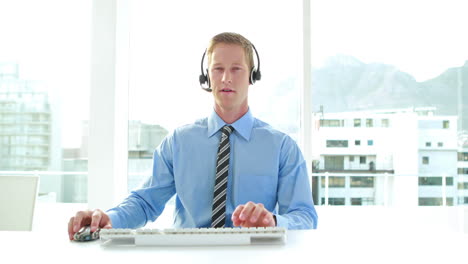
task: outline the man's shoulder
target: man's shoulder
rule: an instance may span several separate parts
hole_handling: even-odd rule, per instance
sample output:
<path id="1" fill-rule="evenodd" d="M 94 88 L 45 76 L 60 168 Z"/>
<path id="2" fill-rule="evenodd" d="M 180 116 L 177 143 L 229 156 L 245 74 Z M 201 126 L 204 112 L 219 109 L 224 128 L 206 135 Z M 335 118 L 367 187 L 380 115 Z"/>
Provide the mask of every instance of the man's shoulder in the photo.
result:
<path id="1" fill-rule="evenodd" d="M 300 149 L 295 140 L 288 134 L 280 130 L 275 128 L 262 120 L 256 119 L 255 122 L 252 133 L 253 133 L 251 139 L 262 144 L 266 143 L 269 147 L 280 151 L 282 157 L 285 157 L 289 155 L 294 154 L 300 153 Z"/>
<path id="2" fill-rule="evenodd" d="M 264 135 L 269 135 L 276 138 L 281 139 L 287 139 L 291 137 L 287 134 L 274 127 L 268 123 L 257 118 L 254 118 L 254 123 L 253 128 L 254 132 L 263 134 Z"/>
<path id="3" fill-rule="evenodd" d="M 302 155 L 301 151 L 295 139 L 288 134 L 280 130 L 275 128 L 269 124 L 259 119 L 255 118 L 254 128 L 255 138 L 259 139 L 266 140 L 272 143 L 271 145 L 275 145 L 281 148 L 281 152 L 284 157 L 291 155 L 295 155 L 299 154 L 298 157 Z"/>

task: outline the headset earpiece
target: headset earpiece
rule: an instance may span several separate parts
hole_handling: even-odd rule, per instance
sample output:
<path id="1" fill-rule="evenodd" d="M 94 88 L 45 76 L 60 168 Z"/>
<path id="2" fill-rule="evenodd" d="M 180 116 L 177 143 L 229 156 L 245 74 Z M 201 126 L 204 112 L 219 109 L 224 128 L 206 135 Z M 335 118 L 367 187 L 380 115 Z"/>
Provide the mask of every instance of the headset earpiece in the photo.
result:
<path id="1" fill-rule="evenodd" d="M 200 74 L 199 79 L 200 85 L 207 84 L 208 87 L 210 87 L 210 83 L 209 74 L 207 73 L 205 74 Z"/>
<path id="2" fill-rule="evenodd" d="M 258 52 L 253 44 L 251 44 L 253 49 L 255 52 L 257 59 L 257 64 L 258 68 L 257 69 L 254 65 L 252 68 L 250 76 L 250 84 L 254 84 L 257 81 L 261 80 L 260 64 L 260 60 Z"/>
<path id="3" fill-rule="evenodd" d="M 203 74 L 201 74 L 199 75 L 199 79 L 200 85 L 201 85 L 205 84 L 207 81 L 207 76 Z"/>
<path id="4" fill-rule="evenodd" d="M 211 86 L 209 76 L 208 71 L 207 69 L 205 74 L 203 68 L 204 59 L 206 54 L 206 49 L 205 52 L 203 54 L 201 62 L 201 73 L 199 76 L 199 82 L 202 89 L 208 92 L 210 92 L 213 90 L 209 87 Z M 202 86 L 206 84 L 207 85 L 206 87 Z"/>
<path id="5" fill-rule="evenodd" d="M 255 83 L 256 80 L 255 79 L 256 72 L 255 67 L 253 67 L 250 72 L 250 75 L 249 82 L 251 85 Z"/>
<path id="6" fill-rule="evenodd" d="M 257 71 L 255 67 L 253 67 L 250 74 L 250 84 L 254 84 L 257 81 L 261 80 L 261 73 L 258 71 Z"/>

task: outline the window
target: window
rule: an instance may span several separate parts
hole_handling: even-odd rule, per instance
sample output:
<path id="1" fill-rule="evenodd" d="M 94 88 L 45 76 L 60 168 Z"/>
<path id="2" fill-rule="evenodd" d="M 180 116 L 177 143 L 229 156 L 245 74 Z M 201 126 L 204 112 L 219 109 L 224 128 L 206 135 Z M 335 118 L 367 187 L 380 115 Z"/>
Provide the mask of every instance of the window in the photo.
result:
<path id="1" fill-rule="evenodd" d="M 347 148 L 348 146 L 348 141 L 346 140 L 327 140 L 326 143 L 327 148 Z"/>
<path id="2" fill-rule="evenodd" d="M 425 145 L 427 147 L 431 147 L 431 142 L 426 142 Z"/>
<path id="3" fill-rule="evenodd" d="M 442 177 L 419 177 L 419 186 L 441 186 L 442 184 Z M 452 185 L 453 183 L 453 178 L 452 180 Z"/>
<path id="4" fill-rule="evenodd" d="M 258 104 L 253 103 L 256 116 L 283 130 L 294 138 L 299 130 L 300 114 L 296 106 L 301 79 L 295 72 L 301 72 L 301 54 L 296 54 L 303 33 L 291 32 L 302 27 L 298 19 L 301 13 L 300 4 L 291 3 L 283 4 L 274 2 L 272 8 L 266 12 L 249 2 L 240 2 L 249 6 L 246 16 L 259 17 L 260 25 L 254 27 L 230 18 L 230 12 L 220 15 L 204 8 L 205 2 L 193 4 L 188 1 L 184 3 L 184 11 L 177 8 L 180 3 L 153 3 L 149 1 L 139 1 L 132 3 L 131 26 L 131 41 L 130 116 L 130 121 L 140 122 L 142 129 L 157 125 L 169 132 L 175 127 L 206 114 L 210 107 L 196 109 L 189 98 L 203 105 L 211 105 L 210 96 L 187 88 L 197 86 L 198 72 L 193 70 L 198 64 L 207 39 L 215 33 L 227 30 L 240 32 L 252 39 L 259 49 L 262 63 L 263 80 L 252 89 L 255 94 L 249 99 L 263 101 Z M 463 27 L 448 31 L 446 27 L 435 24 L 433 17 L 422 11 L 416 22 L 413 15 L 422 6 L 406 1 L 362 1 L 350 3 L 338 3 L 334 0 L 313 1 L 311 11 L 313 48 L 314 68 L 313 102 L 315 106 L 324 103 L 326 113 L 343 113 L 351 111 L 391 109 L 423 105 L 418 99 L 422 99 L 428 89 L 406 89 L 418 86 L 435 87 L 425 82 L 436 77 L 450 67 L 458 66 L 467 59 L 463 51 L 467 45 L 462 38 Z M 132 146 L 129 139 L 129 148 L 134 145 L 129 163 L 129 178 L 131 173 L 148 175 L 151 166 L 146 161 L 151 144 L 142 150 L 143 142 L 136 140 Z M 190 61 L 185 64 L 175 63 L 160 55 L 164 55 L 183 42 L 172 32 L 189 32 L 183 36 L 192 43 L 204 43 L 193 50 L 201 50 L 200 54 L 191 50 L 179 56 Z M 450 19 L 437 19 L 437 23 L 449 22 L 450 26 L 466 25 L 462 13 L 457 14 L 455 9 L 448 12 Z M 445 41 L 437 43 L 440 47 L 427 47 L 417 42 L 432 45 L 433 35 L 442 36 Z M 450 82 L 442 81 L 437 83 L 446 91 L 444 83 L 453 87 L 462 87 L 462 93 L 467 90 L 455 80 Z M 282 36 L 279 40 L 262 33 L 266 29 L 275 29 L 276 34 Z M 404 114 L 392 121 L 392 127 L 407 121 Z M 215 14 L 214 18 L 197 17 L 201 8 L 206 13 Z M 414 82 L 393 84 L 401 79 L 400 72 L 412 78 L 403 78 Z M 440 51 L 455 51 L 458 44 L 462 49 L 455 55 Z M 177 69 L 177 76 L 193 76 L 180 79 L 173 78 L 173 69 Z M 433 4 L 426 3 L 423 10 L 433 10 Z M 177 113 L 181 106 L 191 110 L 181 114 Z M 429 53 L 434 57 L 421 63 L 423 57 Z M 322 150 L 324 137 L 317 141 L 321 148 L 310 148 Z M 438 4 L 437 8 L 443 9 L 453 4 Z M 396 23 L 390 14 L 401 14 Z M 275 107 L 283 99 L 287 107 Z M 180 87 L 179 96 L 173 92 L 175 86 Z M 176 85 L 167 80 L 175 80 L 183 82 Z M 413 91 L 412 97 L 406 96 L 405 91 Z M 317 157 L 323 158 L 323 153 L 312 153 Z M 224 17 L 221 23 L 209 23 Z M 349 117 L 338 117 L 349 122 Z M 268 87 L 268 94 L 261 87 Z M 277 22 L 277 17 L 282 17 L 281 22 Z M 430 99 L 427 104 L 435 105 Z M 386 146 L 393 146 L 391 140 Z M 388 120 L 381 126 L 389 125 Z M 407 61 L 414 57 L 417 61 Z M 390 162 L 396 157 L 388 157 Z M 337 11 L 336 6 L 344 7 Z M 278 52 L 285 49 L 291 52 Z M 394 115 L 386 112 L 384 116 Z M 136 164 L 141 161 L 147 165 Z M 167 78 L 158 78 L 159 74 Z M 198 28 L 195 35 L 193 28 Z M 380 80 L 385 80 L 383 86 Z M 271 48 L 264 48 L 269 44 Z"/>
<path id="5" fill-rule="evenodd" d="M 441 197 L 420 197 L 419 200 L 419 205 L 422 206 L 440 206 L 444 204 L 442 204 L 443 198 Z M 451 197 L 446 197 L 446 205 L 449 206 L 453 206 L 453 198 Z"/>
<path id="6" fill-rule="evenodd" d="M 345 177 L 335 176 L 329 176 L 328 179 L 329 188 L 344 188 L 345 186 Z M 326 180 L 324 176 L 322 176 L 321 179 L 321 184 L 322 188 L 325 188 L 325 182 Z"/>
<path id="7" fill-rule="evenodd" d="M 374 198 L 363 197 L 360 197 L 356 198 L 351 198 L 351 205 L 359 206 L 368 205 L 374 205 Z"/>
<path id="8" fill-rule="evenodd" d="M 366 164 L 366 157 L 364 156 L 360 156 L 359 161 L 360 159 L 360 164 Z"/>
<path id="9" fill-rule="evenodd" d="M 449 121 L 448 120 L 444 120 L 443 123 L 443 127 L 444 129 L 448 129 L 449 127 Z"/>
<path id="10" fill-rule="evenodd" d="M 389 127 L 389 119 L 382 119 L 381 122 L 381 126 L 384 127 Z"/>
<path id="11" fill-rule="evenodd" d="M 442 198 L 440 197 L 420 197 L 419 200 L 419 205 L 422 206 L 441 206 L 442 204 Z"/>
<path id="12" fill-rule="evenodd" d="M 314 73 L 313 101 L 315 105 L 322 105 L 338 118 L 351 116 L 350 123 L 354 127 L 368 126 L 367 119 L 372 118 L 376 124 L 372 126 L 391 127 L 382 133 L 385 140 L 378 142 L 377 159 L 381 167 L 403 174 L 415 174 L 408 168 L 418 168 L 422 173 L 431 168 L 423 165 L 434 165 L 436 170 L 449 173 L 455 171 L 455 162 L 435 162 L 447 153 L 435 153 L 437 160 L 428 153 L 421 154 L 419 164 L 408 164 L 407 170 L 395 164 L 405 162 L 398 153 L 390 154 L 386 157 L 382 152 L 391 153 L 395 146 L 403 146 L 400 153 L 405 153 L 405 148 L 412 153 L 418 153 L 418 147 L 425 147 L 426 141 L 433 141 L 425 148 L 456 146 L 455 139 L 446 133 L 448 129 L 455 129 L 457 115 L 463 127 L 458 127 L 458 131 L 468 131 L 468 110 L 465 99 L 468 94 L 466 78 L 468 73 L 464 65 L 468 57 L 466 49 L 468 38 L 462 37 L 463 25 L 468 24 L 468 17 L 464 15 L 462 1 L 425 1 L 422 6 L 420 1 L 388 0 L 377 1 L 365 0 L 352 1 L 326 0 L 311 0 L 311 5 L 312 63 L 315 69 Z M 392 131 L 414 130 L 418 136 L 402 139 Z M 440 96 L 446 94 L 449 89 L 453 89 L 453 96 L 442 103 L 438 103 Z M 451 40 L 447 42 L 433 42 L 434 33 Z M 433 15 L 443 13 L 448 16 L 438 22 L 434 21 Z M 453 68 L 453 78 L 447 78 L 445 72 Z M 374 138 L 370 130 L 360 138 Z M 403 75 L 414 79 L 409 82 L 401 82 Z M 443 54 L 449 49 L 449 55 L 434 55 L 434 49 Z M 420 142 L 409 142 L 427 136 L 427 140 Z M 423 60 L 426 54 L 431 54 L 431 61 Z M 391 17 L 396 13 L 400 14 L 397 22 Z M 468 161 L 463 155 L 459 155 L 458 161 Z M 413 13 L 421 14 L 415 21 Z M 331 149 L 327 149 L 327 155 L 332 155 Z M 358 152 L 362 155 L 369 155 L 372 153 Z M 406 139 L 409 145 L 400 143 Z M 365 116 L 360 121 L 354 118 Z M 450 160 L 447 156 L 440 161 Z M 455 26 L 456 30 L 446 31 Z M 450 48 L 454 42 L 456 48 Z M 363 150 L 356 147 L 356 152 Z M 409 192 L 412 187 L 406 186 Z"/>
<path id="13" fill-rule="evenodd" d="M 357 176 L 353 176 L 351 177 L 350 178 L 350 186 L 353 188 L 373 188 L 374 186 L 374 177 L 365 177 Z"/>
<path id="14" fill-rule="evenodd" d="M 331 197 L 328 200 L 328 204 L 330 205 L 341 206 L 345 205 L 345 198 L 341 198 Z M 322 204 L 325 204 L 325 198 L 322 197 L 321 200 Z"/>
<path id="15" fill-rule="evenodd" d="M 296 47 L 302 40 L 302 2 L 274 1 L 266 9 L 263 2 L 244 0 L 236 1 L 235 5 L 225 2 L 214 2 L 210 0 L 187 1 L 129 1 L 130 8 L 129 21 L 130 40 L 129 99 L 129 137 L 128 148 L 132 155 L 128 161 L 128 190 L 139 184 L 146 177 L 151 175 L 152 161 L 148 156 L 165 136 L 177 127 L 208 116 L 212 110 L 213 96 L 201 89 L 198 81 L 201 59 L 211 37 L 221 32 L 230 31 L 240 33 L 251 41 L 258 51 L 261 63 L 262 80 L 252 85 L 249 94 L 249 102 L 254 116 L 266 122 L 297 140 L 299 132 L 300 116 L 300 101 L 302 50 Z M 255 28 L 249 19 L 239 19 L 239 13 L 246 17 L 258 18 Z M 262 34 L 263 29 L 274 29 L 275 34 Z M 333 120 L 326 124 L 332 126 L 340 125 L 340 120 Z M 334 142 L 340 147 L 344 147 L 345 142 Z"/>
<path id="16" fill-rule="evenodd" d="M 468 182 L 458 182 L 458 188 L 456 189 L 461 190 L 468 190 Z"/>
<path id="17" fill-rule="evenodd" d="M 367 144 L 368 142 L 368 146 L 373 146 L 373 140 L 368 140 Z"/>
<path id="18" fill-rule="evenodd" d="M 458 168 L 458 174 L 468 174 L 468 168 Z"/>
<path id="19" fill-rule="evenodd" d="M 453 197 L 446 197 L 446 205 L 449 206 L 453 206 L 454 205 L 453 202 L 454 201 Z"/>
<path id="20" fill-rule="evenodd" d="M 354 162 L 354 156 L 349 156 L 349 160 L 350 162 Z"/>
<path id="21" fill-rule="evenodd" d="M 335 155 L 329 156 L 328 155 L 324 157 L 324 169 L 327 171 L 343 171 L 344 169 L 344 156 L 339 155 Z"/>
<path id="22" fill-rule="evenodd" d="M 326 120 L 320 120 L 320 126 L 325 127 L 343 127 L 344 125 L 344 120 L 330 120 L 324 119 Z"/>
<path id="23" fill-rule="evenodd" d="M 366 127 L 373 127 L 373 119 L 366 119 Z"/>
<path id="24" fill-rule="evenodd" d="M 45 1 L 24 0 L 20 1 L 0 1 L 0 27 L 1 31 L 0 66 L 0 170 L 8 174 L 16 174 L 20 171 L 36 171 L 40 176 L 40 181 L 38 201 L 78 203 L 87 203 L 87 182 L 88 164 L 86 148 L 88 134 L 87 126 L 89 114 L 90 66 L 91 4 L 91 0 L 79 1 L 70 0 L 60 1 Z"/>
<path id="25" fill-rule="evenodd" d="M 362 205 L 362 199 L 364 198 L 351 198 L 351 205 Z"/>
<path id="26" fill-rule="evenodd" d="M 446 186 L 453 186 L 453 177 L 446 177 Z"/>
<path id="27" fill-rule="evenodd" d="M 468 152 L 460 152 L 462 153 L 458 153 L 458 161 L 468 161 Z"/>
<path id="28" fill-rule="evenodd" d="M 361 119 L 354 119 L 354 127 L 361 127 Z"/>
<path id="29" fill-rule="evenodd" d="M 356 146 L 360 146 L 360 140 L 355 140 L 355 144 Z"/>
<path id="30" fill-rule="evenodd" d="M 425 156 L 423 157 L 422 158 L 422 164 L 426 164 L 425 165 L 429 164 L 429 157 Z"/>

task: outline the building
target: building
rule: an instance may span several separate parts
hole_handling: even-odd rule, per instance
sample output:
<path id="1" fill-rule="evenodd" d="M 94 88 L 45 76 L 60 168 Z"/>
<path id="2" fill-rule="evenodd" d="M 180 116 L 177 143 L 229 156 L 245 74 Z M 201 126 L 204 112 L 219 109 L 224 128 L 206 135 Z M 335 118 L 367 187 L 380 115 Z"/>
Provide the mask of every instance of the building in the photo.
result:
<path id="1" fill-rule="evenodd" d="M 454 204 L 457 196 L 456 185 L 457 178 L 457 116 L 434 116 L 435 108 L 410 108 L 408 109 L 395 109 L 375 111 L 315 114 L 314 119 L 315 129 L 312 136 L 313 174 L 313 185 L 314 199 L 317 204 L 342 205 L 433 205 Z M 441 197 L 448 197 L 444 201 Z"/>
<path id="2" fill-rule="evenodd" d="M 152 174 L 152 163 L 153 153 L 168 133 L 166 129 L 159 125 L 146 124 L 139 121 L 130 120 L 129 123 L 129 134 L 128 155 L 129 159 L 128 166 L 128 190 L 132 190 L 140 185 L 144 179 Z"/>
<path id="3" fill-rule="evenodd" d="M 61 175 L 62 181 L 61 191 L 60 202 L 75 203 L 87 203 L 88 177 L 88 160 L 87 153 L 84 153 L 84 147 L 81 148 L 70 148 L 62 149 L 63 157 L 62 161 L 62 165 L 63 175 Z"/>
<path id="4" fill-rule="evenodd" d="M 61 195 L 62 179 L 60 175 L 41 173 L 47 171 L 61 171 L 60 130 L 60 122 L 54 120 L 57 110 L 50 101 L 50 96 L 43 82 L 27 80 L 20 77 L 19 65 L 15 63 L 0 63 L 0 171 L 39 171 L 40 180 L 39 199 L 49 196 L 55 201 L 55 197 Z M 51 200 L 49 197 L 44 200 Z"/>
<path id="5" fill-rule="evenodd" d="M 20 79 L 19 76 L 18 64 L 10 63 L 0 63 L 0 168 L 4 170 L 21 171 L 42 170 L 40 171 L 49 170 L 52 164 L 52 115 L 47 92 L 37 90 L 38 83 L 31 81 Z"/>
<path id="6" fill-rule="evenodd" d="M 458 194 L 458 204 L 468 204 L 468 134 L 459 135 L 459 149 L 457 162 L 458 182 L 457 186 Z"/>
<path id="7" fill-rule="evenodd" d="M 457 179 L 457 154 L 458 150 L 457 125 L 458 118 L 454 116 L 419 116 L 418 121 L 418 134 L 419 144 L 418 148 L 419 174 L 419 205 L 453 205 L 457 203 L 457 187 L 456 183 Z"/>
<path id="8" fill-rule="evenodd" d="M 53 120 L 58 110 L 53 108 L 47 88 L 42 82 L 27 80 L 20 77 L 19 65 L 15 63 L 0 63 L 0 171 L 61 171 L 60 131 L 59 122 Z M 40 179 L 39 199 L 48 196 L 55 197 L 61 195 L 62 180 L 60 176 L 43 173 L 39 173 Z"/>
<path id="9" fill-rule="evenodd" d="M 139 186 L 145 178 L 151 175 L 152 171 L 152 159 L 154 151 L 168 133 L 166 129 L 159 125 L 145 124 L 140 121 L 130 120 L 128 124 L 128 189 L 129 191 Z M 62 188 L 66 194 L 63 198 L 65 202 L 87 202 L 87 174 L 82 173 L 87 171 L 88 157 L 88 122 L 84 120 L 83 125 L 82 140 L 81 147 L 77 149 L 63 149 L 63 159 L 62 164 L 65 175 Z"/>

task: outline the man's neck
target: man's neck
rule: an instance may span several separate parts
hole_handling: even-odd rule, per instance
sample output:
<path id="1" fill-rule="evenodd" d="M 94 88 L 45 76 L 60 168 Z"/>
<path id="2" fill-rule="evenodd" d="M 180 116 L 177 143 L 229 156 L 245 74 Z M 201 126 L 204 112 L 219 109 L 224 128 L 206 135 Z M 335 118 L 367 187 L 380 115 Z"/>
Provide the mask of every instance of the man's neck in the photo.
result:
<path id="1" fill-rule="evenodd" d="M 215 111 L 222 120 L 228 124 L 231 124 L 238 120 L 247 113 L 248 109 L 249 109 L 248 106 L 242 108 L 236 109 L 226 109 L 219 107 L 216 104 L 214 108 Z"/>

